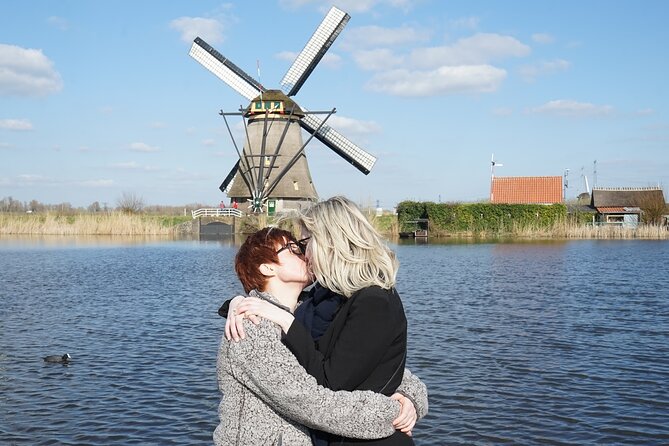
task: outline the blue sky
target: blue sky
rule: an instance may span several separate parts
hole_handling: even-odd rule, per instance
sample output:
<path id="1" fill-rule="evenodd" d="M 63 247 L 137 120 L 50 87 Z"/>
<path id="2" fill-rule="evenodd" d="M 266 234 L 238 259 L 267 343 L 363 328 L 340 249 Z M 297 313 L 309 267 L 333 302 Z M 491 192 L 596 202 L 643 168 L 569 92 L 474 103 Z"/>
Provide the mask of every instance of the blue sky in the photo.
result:
<path id="1" fill-rule="evenodd" d="M 475 201 L 488 199 L 491 155 L 504 166 L 495 169 L 498 176 L 563 175 L 568 168 L 568 199 L 585 190 L 583 175 L 593 184 L 603 187 L 669 186 L 669 59 L 666 47 L 669 42 L 669 2 L 662 1 L 390 0 L 342 0 L 334 3 L 352 16 L 346 28 L 295 98 L 309 110 L 338 109 L 328 123 L 379 159 L 367 177 L 315 140 L 306 150 L 314 182 L 321 198 L 343 193 L 361 204 L 388 208 L 405 199 L 440 201 Z M 255 78 L 270 89 L 276 87 L 333 2 L 301 0 L 219 2 L 215 1 L 118 0 L 114 1 L 5 1 L 0 16 L 0 197 L 84 206 L 96 201 L 114 206 L 123 193 L 133 193 L 149 204 L 217 203 L 224 198 L 218 187 L 237 157 L 218 110 L 235 111 L 244 99 L 187 55 L 193 38 L 198 35 Z"/>

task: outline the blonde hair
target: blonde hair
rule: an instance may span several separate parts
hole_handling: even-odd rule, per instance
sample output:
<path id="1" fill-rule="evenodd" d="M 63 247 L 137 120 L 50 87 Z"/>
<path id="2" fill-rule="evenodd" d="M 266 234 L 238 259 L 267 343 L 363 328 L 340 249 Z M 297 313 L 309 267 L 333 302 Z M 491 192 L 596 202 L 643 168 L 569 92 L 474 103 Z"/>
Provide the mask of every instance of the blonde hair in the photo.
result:
<path id="1" fill-rule="evenodd" d="M 297 221 L 311 237 L 308 247 L 308 256 L 312 271 L 319 283 L 332 291 L 347 297 L 363 288 L 374 285 L 387 289 L 394 287 L 399 264 L 394 253 L 386 246 L 381 237 L 355 204 L 345 197 L 337 196 L 313 205 L 298 214 Z"/>

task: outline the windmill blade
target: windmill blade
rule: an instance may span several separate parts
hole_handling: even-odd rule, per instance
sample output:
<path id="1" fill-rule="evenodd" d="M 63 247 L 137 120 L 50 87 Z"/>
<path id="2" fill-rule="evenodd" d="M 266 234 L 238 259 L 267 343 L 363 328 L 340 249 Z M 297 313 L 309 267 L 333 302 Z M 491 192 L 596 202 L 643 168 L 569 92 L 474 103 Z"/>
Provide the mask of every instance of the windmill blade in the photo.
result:
<path id="1" fill-rule="evenodd" d="M 288 96 L 295 95 L 346 25 L 351 16 L 333 6 L 291 66 L 281 82 L 282 91 Z"/>
<path id="2" fill-rule="evenodd" d="M 305 109 L 305 116 L 300 122 L 301 126 L 328 147 L 366 175 L 370 172 L 376 161 L 376 157 L 368 153 L 350 141 L 328 125 L 324 125 L 316 132 L 323 121 L 313 115 L 308 114 Z"/>
<path id="3" fill-rule="evenodd" d="M 229 173 L 223 181 L 219 187 L 219 191 L 220 190 L 225 193 L 228 191 L 229 186 L 231 186 L 232 180 L 233 180 L 235 175 L 239 169 L 240 160 L 238 160 L 233 167 Z"/>
<path id="4" fill-rule="evenodd" d="M 189 52 L 189 55 L 214 74 L 243 96 L 250 101 L 256 97 L 265 90 L 262 86 L 242 70 L 199 37 L 197 37 L 194 41 Z"/>

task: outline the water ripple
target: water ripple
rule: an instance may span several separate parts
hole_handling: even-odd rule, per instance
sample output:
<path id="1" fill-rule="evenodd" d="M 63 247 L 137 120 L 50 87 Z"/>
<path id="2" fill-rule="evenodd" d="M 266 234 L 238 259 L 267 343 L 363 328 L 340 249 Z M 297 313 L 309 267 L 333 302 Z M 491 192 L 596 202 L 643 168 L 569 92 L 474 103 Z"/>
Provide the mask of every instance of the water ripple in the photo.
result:
<path id="1" fill-rule="evenodd" d="M 425 381 L 430 391 L 430 414 L 416 426 L 414 435 L 419 445 L 516 445 L 669 444 L 669 304 L 666 293 L 669 277 L 662 267 L 669 252 L 667 242 L 580 242 L 560 243 L 413 245 L 396 246 L 401 264 L 399 286 L 409 321 L 409 368 Z M 209 444 L 217 419 L 218 393 L 215 378 L 215 358 L 223 325 L 215 310 L 224 299 L 241 291 L 231 267 L 236 247 L 227 243 L 175 242 L 85 247 L 64 245 L 30 248 L 0 244 L 0 403 L 2 407 L 0 443 L 11 445 L 56 445 Z M 74 357 L 69 365 L 45 364 L 40 357 L 68 352 Z"/>

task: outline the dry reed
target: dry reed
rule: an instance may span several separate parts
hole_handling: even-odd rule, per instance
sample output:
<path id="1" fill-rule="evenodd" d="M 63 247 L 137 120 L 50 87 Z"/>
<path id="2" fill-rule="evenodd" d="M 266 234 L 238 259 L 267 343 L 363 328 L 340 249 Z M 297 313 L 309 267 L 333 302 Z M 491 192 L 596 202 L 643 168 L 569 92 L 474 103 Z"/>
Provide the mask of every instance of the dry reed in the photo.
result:
<path id="1" fill-rule="evenodd" d="M 647 239 L 664 240 L 669 239 L 669 230 L 666 226 L 641 224 L 635 228 L 629 228 L 616 225 L 608 225 L 596 226 L 563 221 L 547 227 L 529 224 L 520 224 L 514 223 L 494 230 L 472 230 L 453 233 L 436 228 L 430 228 L 430 235 L 438 237 L 456 237 L 494 239 L 499 238 L 542 239 Z"/>
<path id="2" fill-rule="evenodd" d="M 59 215 L 54 213 L 21 215 L 13 214 L 0 214 L 0 234 L 5 235 L 174 235 L 176 226 L 164 225 L 161 217 L 153 217 L 138 215 L 117 213 L 103 214 L 82 214 L 70 216 Z"/>

